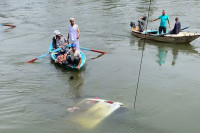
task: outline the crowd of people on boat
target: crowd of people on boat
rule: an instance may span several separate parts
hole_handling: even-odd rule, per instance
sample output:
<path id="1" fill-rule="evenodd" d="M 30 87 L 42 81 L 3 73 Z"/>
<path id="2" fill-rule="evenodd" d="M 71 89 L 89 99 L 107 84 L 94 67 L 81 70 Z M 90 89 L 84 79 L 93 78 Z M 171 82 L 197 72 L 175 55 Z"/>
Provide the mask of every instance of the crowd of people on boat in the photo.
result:
<path id="1" fill-rule="evenodd" d="M 81 57 L 79 43 L 80 31 L 78 25 L 74 23 L 74 18 L 70 18 L 70 25 L 68 27 L 68 33 L 67 38 L 65 37 L 57 30 L 54 31 L 54 36 L 52 40 L 53 49 L 61 48 L 61 50 L 57 53 L 57 59 L 54 61 L 57 63 L 65 65 L 72 66 L 73 65 L 77 67 L 77 69 L 80 69 L 80 65 L 82 60 Z"/>
<path id="2" fill-rule="evenodd" d="M 166 15 L 166 11 L 164 10 L 163 9 L 162 13 L 163 14 L 158 17 L 150 21 L 152 22 L 156 21 L 160 19 L 160 25 L 158 31 L 159 34 L 166 34 L 167 32 L 167 22 L 169 26 L 169 30 L 170 28 L 170 23 L 168 15 Z M 147 17 L 145 16 L 141 16 L 138 21 L 138 26 L 137 30 L 138 32 L 142 32 L 147 29 Z M 172 34 L 179 34 L 179 33 L 181 30 L 181 22 L 180 24 L 179 19 L 177 16 L 175 19 L 175 23 L 174 28 L 170 31 L 167 33 Z M 134 22 L 131 22 L 131 27 L 136 27 Z"/>

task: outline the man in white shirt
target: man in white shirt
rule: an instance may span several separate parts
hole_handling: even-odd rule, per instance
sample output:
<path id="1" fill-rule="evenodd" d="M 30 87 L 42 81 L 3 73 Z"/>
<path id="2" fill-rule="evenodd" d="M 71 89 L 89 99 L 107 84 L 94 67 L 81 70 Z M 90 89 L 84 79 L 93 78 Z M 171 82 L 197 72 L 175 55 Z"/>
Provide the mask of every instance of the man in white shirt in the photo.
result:
<path id="1" fill-rule="evenodd" d="M 80 31 L 78 25 L 74 23 L 74 18 L 70 18 L 70 25 L 68 27 L 68 32 L 67 43 L 70 44 L 68 43 L 72 44 L 76 44 L 76 48 L 79 52 L 80 51 L 79 44 Z"/>
<path id="2" fill-rule="evenodd" d="M 80 52 L 76 49 L 76 44 L 72 44 L 71 47 L 73 48 L 69 50 L 64 56 L 65 59 L 63 60 L 67 60 L 67 64 L 74 65 L 78 66 L 77 67 L 77 69 L 80 69 L 81 60 L 82 61 Z M 70 55 L 72 56 L 67 56 Z"/>

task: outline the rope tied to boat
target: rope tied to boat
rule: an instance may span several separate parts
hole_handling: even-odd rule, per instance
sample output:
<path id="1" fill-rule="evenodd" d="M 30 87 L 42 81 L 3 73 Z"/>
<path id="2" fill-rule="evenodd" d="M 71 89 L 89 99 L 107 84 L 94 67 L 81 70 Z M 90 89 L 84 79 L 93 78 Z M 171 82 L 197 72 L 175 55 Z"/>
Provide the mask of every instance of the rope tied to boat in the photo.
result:
<path id="1" fill-rule="evenodd" d="M 134 104 L 134 109 L 136 106 L 137 96 L 139 87 L 140 77 L 142 68 L 142 64 L 144 53 L 144 47 L 147 34 L 147 32 L 145 34 L 143 46 L 142 44 L 142 53 L 140 63 L 139 72 L 138 77 L 136 90 Z M 148 12 L 147 23 L 145 28 L 146 30 L 147 31 L 148 24 L 149 20 L 149 14 L 151 6 L 151 0 L 150 0 Z"/>

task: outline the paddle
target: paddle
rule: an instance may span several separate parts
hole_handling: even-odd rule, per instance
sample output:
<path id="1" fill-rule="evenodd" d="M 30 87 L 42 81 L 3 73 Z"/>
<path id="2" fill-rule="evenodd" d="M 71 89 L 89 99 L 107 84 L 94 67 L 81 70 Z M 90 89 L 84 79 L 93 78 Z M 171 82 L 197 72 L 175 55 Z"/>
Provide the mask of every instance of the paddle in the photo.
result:
<path id="1" fill-rule="evenodd" d="M 80 48 L 80 49 L 88 51 L 96 52 L 99 53 L 106 54 L 108 52 L 105 52 L 97 50 L 87 48 L 81 47 Z"/>
<path id="2" fill-rule="evenodd" d="M 181 31 L 189 28 L 191 26 L 188 26 L 183 28 L 182 27 Z"/>
<path id="3" fill-rule="evenodd" d="M 80 47 L 80 49 L 88 51 L 90 51 L 99 53 L 106 54 L 107 52 L 96 50 L 82 47 Z M 68 47 L 71 47 L 71 45 L 70 43 Z"/>
<path id="4" fill-rule="evenodd" d="M 49 53 L 45 53 L 47 54 L 44 54 L 38 57 L 28 61 L 25 63 L 30 63 L 35 61 L 36 60 L 40 59 L 47 56 L 48 54 L 49 56 Z M 54 53 L 61 50 L 61 48 L 60 48 L 53 50 L 52 53 Z"/>
<path id="5" fill-rule="evenodd" d="M 14 25 L 3 23 L 5 24 L 0 24 L 0 26 L 7 26 L 13 28 L 17 27 Z"/>
<path id="6" fill-rule="evenodd" d="M 80 48 L 80 49 L 88 51 L 96 52 L 99 53 L 106 54 L 108 52 L 105 52 L 97 50 L 87 48 L 81 47 Z M 78 40 L 77 38 L 76 40 Z"/>

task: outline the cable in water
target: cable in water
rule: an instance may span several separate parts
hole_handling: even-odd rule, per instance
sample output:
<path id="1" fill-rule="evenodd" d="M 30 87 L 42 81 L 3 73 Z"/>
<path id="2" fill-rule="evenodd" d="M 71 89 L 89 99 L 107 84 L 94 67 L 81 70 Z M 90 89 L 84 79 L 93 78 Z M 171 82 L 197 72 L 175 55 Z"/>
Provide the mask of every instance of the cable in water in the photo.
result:
<path id="1" fill-rule="evenodd" d="M 146 33 L 145 34 L 144 43 L 142 47 L 142 52 L 140 64 L 139 73 L 137 82 L 137 86 L 135 96 L 134 105 L 134 109 L 136 105 L 137 96 L 139 87 L 140 76 L 141 74 L 142 64 L 144 52 L 144 46 L 146 38 Z M 148 13 L 148 15 L 146 27 L 146 31 L 147 31 L 147 28 L 149 19 L 149 15 L 151 3 L 151 0 L 150 1 Z"/>

